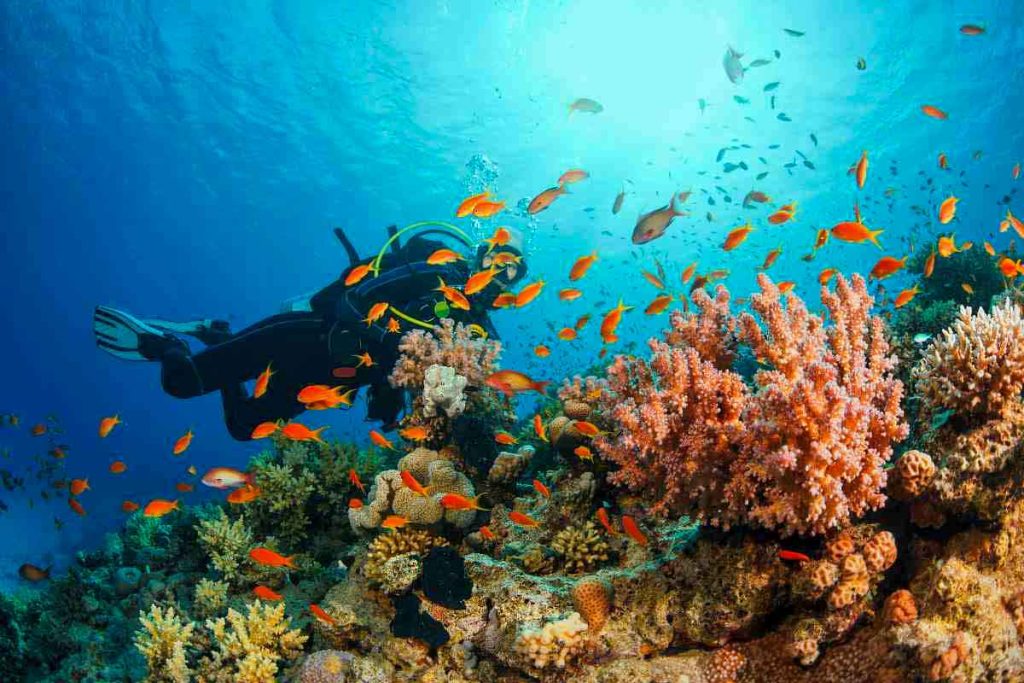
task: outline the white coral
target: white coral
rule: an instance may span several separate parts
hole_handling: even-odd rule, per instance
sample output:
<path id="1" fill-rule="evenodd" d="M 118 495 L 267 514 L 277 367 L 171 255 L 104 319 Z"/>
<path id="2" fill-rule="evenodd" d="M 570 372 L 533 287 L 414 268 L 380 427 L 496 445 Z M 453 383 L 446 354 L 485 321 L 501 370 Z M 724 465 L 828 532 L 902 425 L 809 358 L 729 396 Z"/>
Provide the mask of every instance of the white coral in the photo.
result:
<path id="1" fill-rule="evenodd" d="M 588 626 L 576 611 L 565 618 L 547 623 L 539 628 L 527 628 L 520 631 L 515 641 L 514 648 L 517 653 L 525 655 L 535 668 L 542 669 L 552 666 L 559 669 L 563 669 L 580 654 L 585 644 L 585 636 Z"/>
<path id="2" fill-rule="evenodd" d="M 464 392 L 467 382 L 467 378 L 456 373 L 454 368 L 447 366 L 434 364 L 428 367 L 425 372 L 423 386 L 423 397 L 424 403 L 423 414 L 428 417 L 432 417 L 442 412 L 449 418 L 457 417 L 465 410 L 466 400 Z"/>

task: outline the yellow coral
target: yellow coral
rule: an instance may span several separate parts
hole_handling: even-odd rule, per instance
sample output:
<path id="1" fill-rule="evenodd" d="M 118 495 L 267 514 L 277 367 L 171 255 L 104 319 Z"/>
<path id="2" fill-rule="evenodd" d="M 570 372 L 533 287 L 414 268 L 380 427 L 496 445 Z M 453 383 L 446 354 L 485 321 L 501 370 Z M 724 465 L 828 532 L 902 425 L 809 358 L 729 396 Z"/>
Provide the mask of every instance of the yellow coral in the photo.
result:
<path id="1" fill-rule="evenodd" d="M 181 620 L 172 605 L 163 610 L 154 603 L 148 615 L 140 611 L 140 619 L 143 629 L 134 636 L 135 647 L 145 656 L 148 671 L 146 681 L 150 683 L 188 683 L 191 674 L 186 657 L 185 649 L 193 635 L 194 625 Z"/>
<path id="2" fill-rule="evenodd" d="M 581 525 L 565 528 L 558 532 L 551 542 L 551 548 L 563 558 L 565 571 L 569 573 L 582 573 L 608 560 L 609 547 L 593 523 L 589 521 Z"/>
<path id="3" fill-rule="evenodd" d="M 252 535 L 242 516 L 233 522 L 228 518 L 223 509 L 220 509 L 218 518 L 202 520 L 195 528 L 200 542 L 214 567 L 229 583 L 241 579 L 241 568 L 245 561 L 246 555 L 253 542 Z"/>
<path id="4" fill-rule="evenodd" d="M 246 616 L 230 608 L 226 617 L 207 621 L 206 625 L 214 640 L 215 648 L 200 661 L 198 680 L 202 683 L 264 683 L 275 680 L 280 660 L 291 660 L 299 657 L 307 637 L 297 629 L 290 629 L 290 620 L 285 617 L 285 604 L 266 605 L 258 601 L 250 605 Z"/>
<path id="5" fill-rule="evenodd" d="M 389 559 L 408 553 L 415 553 L 422 556 L 433 547 L 449 545 L 444 539 L 433 535 L 425 530 L 405 528 L 393 533 L 380 534 L 369 544 L 365 561 L 362 572 L 367 579 L 378 582 L 383 578 L 384 566 Z"/>
<path id="6" fill-rule="evenodd" d="M 228 584 L 223 581 L 204 579 L 200 580 L 195 589 L 193 609 L 196 616 L 204 617 L 212 617 L 221 611 L 227 602 Z"/>

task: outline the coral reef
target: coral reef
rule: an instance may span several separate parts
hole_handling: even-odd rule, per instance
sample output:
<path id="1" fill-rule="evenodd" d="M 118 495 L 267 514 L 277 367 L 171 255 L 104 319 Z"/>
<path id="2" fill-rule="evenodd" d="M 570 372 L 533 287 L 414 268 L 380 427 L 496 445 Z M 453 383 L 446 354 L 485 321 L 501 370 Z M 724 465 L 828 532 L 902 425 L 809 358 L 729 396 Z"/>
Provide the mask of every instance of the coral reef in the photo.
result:
<path id="1" fill-rule="evenodd" d="M 548 667 L 563 669 L 577 657 L 585 645 L 585 634 L 588 627 L 576 611 L 564 618 L 546 623 L 541 626 L 523 627 L 515 639 L 514 650 L 528 659 L 532 667 L 543 670 Z"/>
<path id="2" fill-rule="evenodd" d="M 290 621 L 284 614 L 285 604 L 267 605 L 257 602 L 250 604 L 245 615 L 230 608 L 226 617 L 206 622 L 206 627 L 212 636 L 214 642 L 210 652 L 201 659 L 197 667 L 199 679 L 213 683 L 261 683 L 275 679 L 282 661 L 294 660 L 301 655 L 303 645 L 308 638 L 299 631 L 291 629 Z"/>
<path id="3" fill-rule="evenodd" d="M 248 564 L 247 554 L 254 541 L 251 531 L 247 527 L 243 515 L 232 521 L 221 507 L 216 510 L 216 516 L 200 520 L 196 527 L 199 542 L 210 559 L 211 566 L 219 572 L 226 582 L 237 582 L 243 580 L 243 567 Z"/>
<path id="4" fill-rule="evenodd" d="M 422 529 L 405 528 L 395 532 L 379 535 L 369 544 L 362 569 L 362 573 L 369 579 L 373 581 L 380 581 L 384 580 L 386 565 L 390 559 L 409 554 L 415 554 L 422 557 L 429 549 L 446 544 L 445 540 Z"/>
<path id="5" fill-rule="evenodd" d="M 463 378 L 468 386 L 482 387 L 485 378 L 495 370 L 501 353 L 501 344 L 497 341 L 475 338 L 468 327 L 456 323 L 450 318 L 445 318 L 432 331 L 414 330 L 404 335 L 399 345 L 400 356 L 390 376 L 393 386 L 420 391 L 423 387 L 428 369 L 433 366 L 444 366 Z"/>
<path id="6" fill-rule="evenodd" d="M 140 613 L 140 619 L 143 629 L 136 637 L 135 646 L 145 657 L 149 673 L 146 680 L 155 683 L 189 683 L 191 674 L 186 657 L 185 649 L 192 637 L 194 626 L 190 623 L 183 622 L 172 606 L 162 609 L 159 605 L 153 604 L 148 614 Z"/>
<path id="7" fill-rule="evenodd" d="M 581 573 L 589 571 L 608 561 L 610 548 L 593 522 L 588 521 L 583 524 L 565 528 L 556 533 L 550 543 L 551 549 L 560 556 L 563 568 L 568 573 Z"/>
<path id="8" fill-rule="evenodd" d="M 424 374 L 424 381 L 422 389 L 423 405 L 423 415 L 427 417 L 434 417 L 441 413 L 450 418 L 456 417 L 464 412 L 466 404 L 464 391 L 467 384 L 467 378 L 457 374 L 454 368 L 436 364 L 428 367 Z"/>

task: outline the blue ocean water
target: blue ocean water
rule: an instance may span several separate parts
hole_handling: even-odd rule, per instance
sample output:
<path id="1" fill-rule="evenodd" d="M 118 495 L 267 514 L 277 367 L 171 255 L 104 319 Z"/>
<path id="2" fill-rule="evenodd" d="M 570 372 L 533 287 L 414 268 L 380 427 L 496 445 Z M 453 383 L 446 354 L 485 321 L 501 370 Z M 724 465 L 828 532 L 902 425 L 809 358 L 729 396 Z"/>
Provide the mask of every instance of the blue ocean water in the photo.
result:
<path id="1" fill-rule="evenodd" d="M 601 345 L 594 326 L 576 343 L 558 342 L 554 332 L 586 312 L 598 317 L 621 297 L 635 307 L 620 328 L 624 349 L 656 333 L 666 322 L 640 313 L 656 293 L 639 274 L 662 262 L 675 291 L 682 268 L 697 260 L 701 271 L 727 268 L 729 289 L 741 297 L 754 287 L 755 268 L 776 245 L 785 249 L 771 276 L 796 281 L 798 293 L 815 301 L 817 274 L 827 265 L 866 273 L 881 253 L 872 245 L 828 245 L 811 264 L 801 261 L 819 229 L 849 218 L 859 200 L 867 225 L 883 229 L 884 253 L 901 257 L 947 230 L 934 219 L 939 200 L 959 196 L 957 240 L 990 240 L 1004 250 L 1011 236 L 996 231 L 1015 185 L 1010 170 L 1024 155 L 1019 113 L 1024 109 L 1022 2 L 828 2 L 364 2 L 130 3 L 8 0 L 0 6 L 0 78 L 3 334 L 0 340 L 0 412 L 20 415 L 23 427 L 0 429 L 1 467 L 30 478 L 25 489 L 0 494 L 8 510 L 0 515 L 0 589 L 12 585 L 21 562 L 61 565 L 122 522 L 120 500 L 170 496 L 188 466 L 243 465 L 260 447 L 231 440 L 223 426 L 218 395 L 180 402 L 161 392 L 156 366 L 117 361 L 94 348 L 91 313 L 98 302 L 169 319 L 224 317 L 238 328 L 278 311 L 282 301 L 328 284 L 346 263 L 330 228 L 343 225 L 363 254 L 377 251 L 387 225 L 451 217 L 462 197 L 488 187 L 514 208 L 496 220 L 459 222 L 482 238 L 503 222 L 526 232 L 531 276 L 546 279 L 546 293 L 525 312 L 496 312 L 493 317 L 507 349 L 503 364 L 555 381 L 591 366 Z M 69 445 L 67 476 L 90 478 L 84 518 L 71 514 L 64 497 L 39 498 L 49 481 L 31 479 L 51 437 L 31 438 L 25 427 L 53 415 L 64 432 L 51 438 Z M 638 248 L 628 241 L 636 217 L 688 189 L 690 217 L 677 219 L 663 238 Z M 570 168 L 585 168 L 591 175 L 544 213 L 529 217 L 524 203 Z M 753 188 L 799 208 L 794 222 L 769 227 L 765 210 L 743 210 L 741 200 Z M 576 303 L 558 302 L 572 259 L 596 249 L 600 257 Z M 336 437 L 366 440 L 362 403 L 351 411 L 316 417 Z M 769 60 L 733 85 L 721 64 L 728 45 L 743 53 L 743 62 Z M 727 255 L 719 247 L 727 231 L 750 220 L 756 229 L 743 246 Z M 846 170 L 868 149 L 872 172 L 860 193 Z M 125 422 L 109 440 L 97 439 L 97 420 L 117 412 Z M 568 115 L 568 104 L 580 96 L 601 102 L 602 113 Z M 171 443 L 188 428 L 197 435 L 185 457 L 171 457 Z M 945 122 L 921 115 L 921 104 L 937 105 L 950 114 Z M 726 160 L 749 167 L 726 173 L 715 157 L 727 146 Z M 957 29 L 966 22 L 985 25 L 985 35 L 968 37 Z M 530 352 L 541 341 L 556 351 L 543 362 Z M 126 475 L 106 474 L 115 457 L 129 463 Z M 626 188 L 624 211 L 612 216 L 611 203 Z M 187 501 L 212 500 L 213 492 L 198 490 Z M 938 153 L 948 155 L 950 170 L 937 169 Z"/>

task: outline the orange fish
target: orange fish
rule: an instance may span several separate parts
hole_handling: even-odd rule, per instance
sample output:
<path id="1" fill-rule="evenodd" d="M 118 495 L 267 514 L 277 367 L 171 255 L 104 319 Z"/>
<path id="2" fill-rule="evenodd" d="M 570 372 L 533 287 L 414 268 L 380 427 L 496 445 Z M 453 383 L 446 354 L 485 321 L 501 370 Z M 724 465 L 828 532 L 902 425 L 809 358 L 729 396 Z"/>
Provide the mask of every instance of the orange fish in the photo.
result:
<path id="1" fill-rule="evenodd" d="M 537 479 L 534 479 L 532 483 L 534 489 L 545 498 L 550 498 L 551 493 L 548 487 Z"/>
<path id="2" fill-rule="evenodd" d="M 228 503 L 235 505 L 248 503 L 258 498 L 262 492 L 259 487 L 247 483 L 241 487 L 237 488 L 229 493 L 226 497 Z"/>
<path id="3" fill-rule="evenodd" d="M 39 423 L 34 425 L 33 425 L 30 431 L 31 435 L 37 437 L 46 434 L 47 429 L 45 424 Z"/>
<path id="4" fill-rule="evenodd" d="M 445 265 L 463 259 L 463 256 L 454 250 L 446 248 L 439 248 L 427 257 L 426 262 L 429 265 Z"/>
<path id="5" fill-rule="evenodd" d="M 347 287 L 355 285 L 361 281 L 371 272 L 372 268 L 371 264 L 360 264 L 350 270 L 344 279 L 343 284 Z"/>
<path id="6" fill-rule="evenodd" d="M 569 279 L 572 281 L 577 281 L 584 277 L 588 270 L 598 258 L 598 253 L 595 251 L 588 255 L 578 258 L 570 269 Z"/>
<path id="7" fill-rule="evenodd" d="M 858 188 L 863 188 L 865 184 L 869 164 L 866 150 L 864 150 L 856 165 L 855 173 L 856 181 Z"/>
<path id="8" fill-rule="evenodd" d="M 472 498 L 468 498 L 459 494 L 449 493 L 442 496 L 439 502 L 442 507 L 448 510 L 455 510 L 459 511 L 466 510 L 479 510 L 483 511 L 488 509 L 479 506 L 479 501 L 480 495 Z"/>
<path id="9" fill-rule="evenodd" d="M 337 625 L 337 622 L 318 605 L 314 603 L 309 605 L 310 612 L 321 622 L 329 626 L 333 627 Z"/>
<path id="10" fill-rule="evenodd" d="M 110 464 L 108 468 L 109 472 L 113 474 L 120 474 L 125 472 L 127 468 L 126 464 L 122 461 L 118 460 Z"/>
<path id="11" fill-rule="evenodd" d="M 933 249 L 932 251 L 926 259 L 923 269 L 923 274 L 925 278 L 930 278 L 934 271 L 936 260 L 937 252 Z"/>
<path id="12" fill-rule="evenodd" d="M 375 445 L 382 448 L 393 450 L 395 450 L 394 444 L 376 430 L 371 430 L 369 434 L 371 442 Z"/>
<path id="13" fill-rule="evenodd" d="M 507 308 L 515 305 L 516 298 L 515 294 L 508 292 L 502 292 L 496 296 L 492 304 L 492 308 Z"/>
<path id="14" fill-rule="evenodd" d="M 574 328 L 570 327 L 564 327 L 557 333 L 557 337 L 561 340 L 566 341 L 571 341 L 577 339 L 577 332 Z"/>
<path id="15" fill-rule="evenodd" d="M 950 235 L 948 236 L 942 236 L 939 238 L 937 247 L 939 255 L 946 259 L 959 251 L 955 244 L 955 235 Z"/>
<path id="16" fill-rule="evenodd" d="M 486 270 L 475 273 L 468 278 L 463 288 L 464 296 L 471 296 L 485 289 L 492 281 L 494 277 L 500 270 L 496 268 L 491 268 Z"/>
<path id="17" fill-rule="evenodd" d="M 919 293 L 919 287 L 916 283 L 913 288 L 902 290 L 895 299 L 894 304 L 895 308 L 900 308 L 911 302 L 910 301 Z"/>
<path id="18" fill-rule="evenodd" d="M 519 526 L 530 528 L 537 528 L 540 524 L 538 521 L 523 513 L 516 511 L 509 512 L 508 518 L 511 522 Z"/>
<path id="19" fill-rule="evenodd" d="M 81 516 L 85 516 L 86 512 L 84 508 L 79 501 L 74 498 L 68 498 L 68 504 L 75 513 Z"/>
<path id="20" fill-rule="evenodd" d="M 559 291 L 559 299 L 562 301 L 572 301 L 580 298 L 584 294 L 581 290 L 573 288 L 566 288 Z"/>
<path id="21" fill-rule="evenodd" d="M 30 563 L 25 563 L 20 566 L 18 570 L 19 576 L 26 580 L 34 583 L 50 579 L 51 567 L 42 568 Z"/>
<path id="22" fill-rule="evenodd" d="M 736 248 L 744 242 L 748 236 L 754 229 L 749 223 L 736 228 L 728 233 L 725 240 L 722 245 L 722 249 L 726 251 L 730 251 Z"/>
<path id="23" fill-rule="evenodd" d="M 794 218 L 796 211 L 796 203 L 795 203 L 785 205 L 768 217 L 768 222 L 774 225 L 779 225 L 788 222 Z"/>
<path id="24" fill-rule="evenodd" d="M 543 395 L 550 381 L 536 381 L 523 373 L 511 370 L 503 370 L 490 374 L 485 380 L 486 385 L 503 393 L 507 396 L 528 391 L 535 391 Z"/>
<path id="25" fill-rule="evenodd" d="M 782 246 L 780 246 L 768 253 L 760 269 L 761 270 L 767 270 L 773 265 L 782 253 Z M 818 232 L 824 232 L 823 230 Z"/>
<path id="26" fill-rule="evenodd" d="M 328 427 L 324 426 L 312 431 L 309 427 L 297 422 L 289 422 L 280 428 L 281 434 L 286 438 L 290 440 L 303 442 L 310 441 L 314 441 L 318 443 L 324 443 L 321 437 L 321 433 Z"/>
<path id="27" fill-rule="evenodd" d="M 348 478 L 351 484 L 355 486 L 359 491 L 365 495 L 366 491 L 365 487 L 360 478 L 358 474 L 354 468 L 350 468 L 348 472 Z"/>
<path id="28" fill-rule="evenodd" d="M 966 241 L 964 242 L 963 242 L 960 248 L 961 251 L 969 251 L 973 246 L 973 241 Z"/>
<path id="29" fill-rule="evenodd" d="M 866 240 L 871 242 L 879 248 L 882 248 L 878 240 L 878 235 L 882 234 L 883 230 L 871 230 L 864 225 L 860 217 L 859 209 L 855 208 L 856 217 L 854 221 L 846 221 L 836 224 L 831 230 L 832 236 L 839 240 L 854 243 L 861 243 Z"/>
<path id="30" fill-rule="evenodd" d="M 589 174 L 585 171 L 581 169 L 571 169 L 561 175 L 558 180 L 558 185 L 565 185 L 575 183 L 581 180 L 588 178 Z"/>
<path id="31" fill-rule="evenodd" d="M 510 265 L 519 264 L 521 261 L 521 257 L 511 252 L 505 251 L 501 251 L 493 254 L 491 261 L 492 265 L 499 267 L 504 267 Z"/>
<path id="32" fill-rule="evenodd" d="M 297 399 L 300 403 L 307 404 L 323 402 L 331 402 L 338 399 L 342 399 L 342 395 L 338 393 L 345 387 L 341 386 L 336 386 L 332 387 L 327 385 L 318 384 L 314 385 L 308 385 L 300 390 L 297 395 Z"/>
<path id="33" fill-rule="evenodd" d="M 1024 222 L 1015 217 L 1009 209 L 1007 209 L 1005 219 L 1000 224 L 1000 232 L 1005 232 L 1009 227 L 1013 227 L 1018 236 L 1024 237 Z"/>
<path id="34" fill-rule="evenodd" d="M 391 317 L 388 321 L 386 328 L 386 332 L 396 334 L 400 332 L 401 326 L 397 318 Z"/>
<path id="35" fill-rule="evenodd" d="M 1019 162 L 1013 166 L 1012 172 L 1012 176 L 1013 180 L 1019 179 L 1021 171 L 1021 166 Z"/>
<path id="36" fill-rule="evenodd" d="M 511 240 L 511 231 L 506 227 L 498 227 L 490 238 L 482 240 L 489 245 L 488 252 L 492 251 L 495 247 L 506 246 Z"/>
<path id="37" fill-rule="evenodd" d="M 264 395 L 268 389 L 269 381 L 273 373 L 270 362 L 266 368 L 257 378 L 254 385 L 253 397 L 258 399 Z"/>
<path id="38" fill-rule="evenodd" d="M 940 169 L 944 170 L 948 170 L 948 160 L 946 155 L 943 151 L 938 156 L 938 165 Z"/>
<path id="39" fill-rule="evenodd" d="M 972 286 L 967 283 L 963 283 L 962 282 L 961 287 L 967 294 L 972 295 L 974 294 L 974 290 Z"/>
<path id="40" fill-rule="evenodd" d="M 666 310 L 673 300 L 673 295 L 665 294 L 655 298 L 647 307 L 644 312 L 648 315 L 654 315 L 662 313 Z"/>
<path id="41" fill-rule="evenodd" d="M 908 257 L 904 256 L 901 260 L 890 256 L 884 256 L 878 260 L 871 270 L 869 275 L 869 279 L 883 279 L 892 275 L 904 268 Z"/>
<path id="42" fill-rule="evenodd" d="M 174 442 L 172 450 L 173 455 L 180 455 L 190 447 L 194 435 L 190 428 L 185 434 L 180 437 Z"/>
<path id="43" fill-rule="evenodd" d="M 538 357 L 543 358 L 547 358 L 550 354 L 550 350 L 547 346 L 543 345 L 537 345 L 534 349 L 534 354 Z"/>
<path id="44" fill-rule="evenodd" d="M 544 190 L 532 199 L 529 204 L 527 210 L 529 214 L 534 215 L 550 207 L 558 197 L 568 192 L 565 185 L 558 185 Z"/>
<path id="45" fill-rule="evenodd" d="M 185 493 L 191 492 L 195 489 L 193 485 L 185 482 L 179 482 L 174 486 L 178 492 Z"/>
<path id="46" fill-rule="evenodd" d="M 455 215 L 458 218 L 462 218 L 472 214 L 476 205 L 490 196 L 489 192 L 485 191 L 468 197 L 461 202 L 457 208 Z"/>
<path id="47" fill-rule="evenodd" d="M 496 537 L 492 530 L 487 526 L 484 526 L 479 529 L 479 531 L 482 537 L 486 540 L 491 541 L 495 540 Z"/>
<path id="48" fill-rule="evenodd" d="M 87 477 L 83 479 L 72 479 L 69 488 L 71 495 L 77 496 L 90 489 Z"/>
<path id="49" fill-rule="evenodd" d="M 253 595 L 262 600 L 271 601 L 279 601 L 283 599 L 283 596 L 266 586 L 260 585 L 256 585 L 252 590 Z"/>
<path id="50" fill-rule="evenodd" d="M 820 285 L 824 286 L 828 284 L 838 271 L 836 268 L 826 268 L 819 273 L 818 281 Z"/>
<path id="51" fill-rule="evenodd" d="M 294 569 L 294 556 L 284 556 L 271 549 L 262 546 L 251 549 L 248 554 L 251 559 L 256 563 L 263 566 L 274 567 L 286 567 Z"/>
<path id="52" fill-rule="evenodd" d="M 645 280 L 657 289 L 661 290 L 665 289 L 665 285 L 663 281 L 657 276 L 645 270 L 642 270 L 641 273 Z"/>
<path id="53" fill-rule="evenodd" d="M 998 264 L 998 268 L 1003 276 L 1011 279 L 1016 277 L 1021 271 L 1021 260 L 1014 261 L 1009 258 L 1004 256 L 999 259 Z"/>
<path id="54" fill-rule="evenodd" d="M 418 495 L 425 497 L 429 495 L 429 489 L 423 486 L 418 481 L 412 473 L 406 470 L 402 470 L 399 475 L 405 486 Z"/>
<path id="55" fill-rule="evenodd" d="M 515 303 L 516 308 L 521 308 L 527 305 L 537 298 L 546 283 L 542 279 L 525 286 L 517 295 Z"/>
<path id="56" fill-rule="evenodd" d="M 381 319 L 390 307 L 389 303 L 383 302 L 374 303 L 370 308 L 366 318 L 364 318 L 362 322 L 366 322 L 368 326 Z"/>
<path id="57" fill-rule="evenodd" d="M 53 457 L 57 459 L 64 459 L 67 455 L 64 447 L 59 446 L 55 446 L 49 450 L 49 454 Z"/>
<path id="58" fill-rule="evenodd" d="M 259 424 L 255 427 L 249 437 L 254 440 L 260 439 L 268 437 L 277 431 L 280 426 L 278 422 L 271 422 L 267 421 Z"/>
<path id="59" fill-rule="evenodd" d="M 995 249 L 988 241 L 984 241 L 984 248 L 986 252 L 989 256 L 995 256 Z"/>
<path id="60" fill-rule="evenodd" d="M 573 452 L 578 457 L 585 460 L 590 460 L 594 457 L 589 447 L 584 445 L 580 445 L 575 448 Z"/>
<path id="61" fill-rule="evenodd" d="M 928 116 L 940 120 L 944 120 L 948 119 L 948 114 L 944 111 L 933 105 L 921 105 L 921 111 Z"/>
<path id="62" fill-rule="evenodd" d="M 621 321 L 623 313 L 632 309 L 632 307 L 626 307 L 620 298 L 618 305 L 607 313 L 602 321 L 600 329 L 600 333 L 603 340 L 606 344 L 614 343 L 618 338 L 615 332 Z"/>
<path id="63" fill-rule="evenodd" d="M 599 507 L 596 513 L 596 517 L 604 528 L 612 535 L 618 535 L 618 533 L 611 523 L 609 517 L 607 510 L 603 507 Z"/>
<path id="64" fill-rule="evenodd" d="M 582 435 L 588 437 L 593 437 L 603 433 L 594 424 L 586 421 L 574 420 L 571 425 Z"/>
<path id="65" fill-rule="evenodd" d="M 494 216 L 503 211 L 506 205 L 505 201 L 500 201 L 496 202 L 485 199 L 477 203 L 473 208 L 472 215 L 478 218 L 489 218 Z"/>
<path id="66" fill-rule="evenodd" d="M 450 302 L 453 308 L 469 311 L 471 307 L 470 303 L 464 294 L 454 287 L 445 284 L 443 278 L 439 278 L 439 286 L 434 290 L 441 292 L 446 300 Z"/>
<path id="67" fill-rule="evenodd" d="M 518 443 L 518 441 L 515 437 L 510 434 L 506 432 L 497 432 L 494 437 L 494 439 L 498 444 L 503 445 L 513 445 Z"/>
<path id="68" fill-rule="evenodd" d="M 100 438 L 106 438 L 117 425 L 121 423 L 118 415 L 114 415 L 114 416 L 102 418 L 99 424 L 98 433 Z"/>
<path id="69" fill-rule="evenodd" d="M 964 24 L 959 29 L 962 34 L 970 36 L 978 36 L 984 34 L 985 30 L 983 26 L 972 24 Z"/>
<path id="70" fill-rule="evenodd" d="M 939 220 L 941 224 L 947 224 L 955 218 L 956 210 L 956 206 L 959 199 L 954 196 L 950 196 L 941 203 L 939 210 Z"/>
<path id="71" fill-rule="evenodd" d="M 533 425 L 535 433 L 541 441 L 547 442 L 548 440 L 543 422 L 540 414 L 535 414 L 533 420 Z"/>
<path id="72" fill-rule="evenodd" d="M 357 498 L 353 498 L 349 500 L 348 509 L 360 509 L 364 507 L 363 501 Z"/>
<path id="73" fill-rule="evenodd" d="M 370 355 L 369 352 L 365 352 L 361 354 L 356 354 L 352 356 L 358 360 L 357 367 L 372 367 L 376 364 Z"/>
<path id="74" fill-rule="evenodd" d="M 124 500 L 121 505 L 121 510 L 126 513 L 133 513 L 139 509 L 139 504 L 133 501 L 129 500 Z"/>
<path id="75" fill-rule="evenodd" d="M 165 499 L 153 499 L 144 507 L 144 516 L 149 517 L 161 517 L 175 510 L 179 509 L 177 500 L 170 501 Z"/>
<path id="76" fill-rule="evenodd" d="M 406 526 L 409 520 L 402 516 L 393 514 L 388 516 L 382 521 L 381 526 L 382 528 L 394 530 Z"/>
<path id="77" fill-rule="evenodd" d="M 695 261 L 688 266 L 684 269 L 681 275 L 681 280 L 683 284 L 686 284 L 691 278 L 694 275 L 698 262 Z"/>
<path id="78" fill-rule="evenodd" d="M 425 427 L 417 425 L 418 426 L 410 426 L 399 431 L 399 435 L 404 439 L 408 441 L 422 441 L 427 439 L 428 435 L 427 429 Z"/>
<path id="79" fill-rule="evenodd" d="M 827 243 L 829 235 L 829 231 L 826 229 L 819 229 L 817 233 L 813 249 L 816 250 L 821 248 Z"/>
<path id="80" fill-rule="evenodd" d="M 590 318 L 590 314 L 584 314 L 578 318 L 574 326 L 574 328 L 577 332 L 583 329 L 589 322 Z"/>
<path id="81" fill-rule="evenodd" d="M 779 559 L 787 561 L 806 562 L 810 561 L 811 558 L 806 554 L 794 551 L 786 550 L 779 550 L 778 555 Z"/>
<path id="82" fill-rule="evenodd" d="M 642 546 L 647 546 L 649 542 L 647 538 L 639 528 L 633 518 L 627 515 L 622 515 L 622 521 L 623 527 L 627 535 L 628 535 L 639 544 Z"/>
<path id="83" fill-rule="evenodd" d="M 787 294 L 791 292 L 795 287 L 795 281 L 784 281 L 777 284 L 780 294 Z"/>

